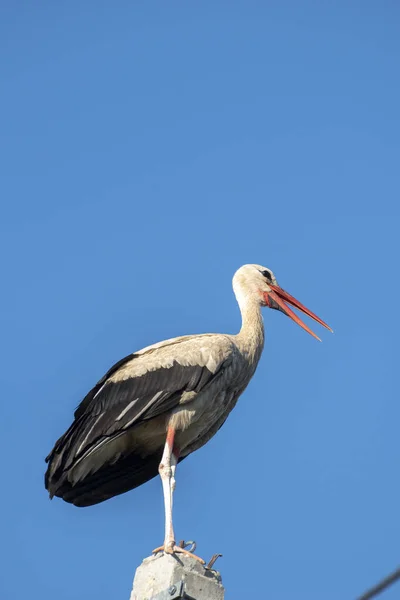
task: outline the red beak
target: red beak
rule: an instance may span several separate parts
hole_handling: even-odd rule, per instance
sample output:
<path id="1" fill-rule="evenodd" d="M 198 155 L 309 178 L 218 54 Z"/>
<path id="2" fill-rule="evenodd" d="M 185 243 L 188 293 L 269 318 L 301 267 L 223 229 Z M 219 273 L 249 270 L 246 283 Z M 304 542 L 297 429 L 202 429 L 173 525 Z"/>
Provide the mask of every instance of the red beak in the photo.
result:
<path id="1" fill-rule="evenodd" d="M 332 332 L 334 331 L 321 319 L 308 309 L 292 296 L 277 285 L 269 284 L 271 291 L 263 294 L 266 304 L 272 308 L 278 309 L 289 317 L 301 327 L 319 341 L 321 341 L 319 337 L 295 314 L 287 304 L 288 303 L 313 319 Z"/>

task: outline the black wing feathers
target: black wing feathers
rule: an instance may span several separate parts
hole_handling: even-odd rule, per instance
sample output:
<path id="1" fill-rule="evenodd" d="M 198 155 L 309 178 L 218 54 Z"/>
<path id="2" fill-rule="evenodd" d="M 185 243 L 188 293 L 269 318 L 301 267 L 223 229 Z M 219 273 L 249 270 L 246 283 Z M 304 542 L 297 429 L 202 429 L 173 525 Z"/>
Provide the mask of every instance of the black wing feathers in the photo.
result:
<path id="1" fill-rule="evenodd" d="M 95 417 L 104 412 L 104 417 L 95 429 L 102 427 L 104 433 L 116 423 L 121 430 L 128 422 L 135 423 L 140 419 L 148 420 L 166 412 L 178 405 L 182 392 L 199 392 L 215 375 L 205 367 L 197 366 L 181 366 L 176 360 L 170 368 L 161 368 L 146 372 L 143 376 L 132 377 L 116 382 L 109 380 L 97 385 L 84 399 L 76 412 L 77 417 L 88 415 Z M 117 422 L 116 420 L 132 401 L 136 401 Z"/>
<path id="2" fill-rule="evenodd" d="M 135 357 L 135 353 L 131 353 L 131 354 L 123 358 L 113 365 L 107 372 L 88 393 L 81 402 L 75 411 L 74 416 L 76 418 L 80 417 L 86 410 L 88 406 L 104 383 L 106 382 L 108 378 L 112 376 L 120 367 L 124 365 Z"/>
<path id="3" fill-rule="evenodd" d="M 49 464 L 45 478 L 45 484 L 51 495 L 61 496 L 67 501 L 82 506 L 94 504 L 138 486 L 156 475 L 162 452 L 162 446 L 156 453 L 146 454 L 146 448 L 127 450 L 117 457 L 110 454 L 108 459 L 101 467 L 91 471 L 90 463 L 81 471 L 87 474 L 80 479 L 76 476 L 83 466 L 82 461 L 92 461 L 97 447 L 104 449 L 104 445 L 122 435 L 133 427 L 160 415 L 167 414 L 178 405 L 184 392 L 199 392 L 212 381 L 217 374 L 200 365 L 183 366 L 176 361 L 168 368 L 158 368 L 136 377 L 128 377 L 117 381 L 109 380 L 121 367 L 134 360 L 139 355 L 131 354 L 115 364 L 84 398 L 75 412 L 75 420 L 67 431 L 56 443 L 54 448 L 46 460 Z M 74 467 L 78 462 L 79 468 L 73 472 Z"/>

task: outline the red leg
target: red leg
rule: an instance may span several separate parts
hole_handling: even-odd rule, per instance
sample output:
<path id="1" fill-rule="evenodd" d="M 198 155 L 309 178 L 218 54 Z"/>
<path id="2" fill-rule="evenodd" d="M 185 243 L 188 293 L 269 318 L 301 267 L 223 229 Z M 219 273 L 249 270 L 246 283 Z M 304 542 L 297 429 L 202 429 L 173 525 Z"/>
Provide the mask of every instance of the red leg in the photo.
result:
<path id="1" fill-rule="evenodd" d="M 165 511 L 165 538 L 163 546 L 155 549 L 153 552 L 155 553 L 163 550 L 166 553 L 171 554 L 179 552 L 195 558 L 204 564 L 202 559 L 181 548 L 176 545 L 172 517 L 173 493 L 176 485 L 175 476 L 176 467 L 179 456 L 179 449 L 174 445 L 175 435 L 175 430 L 169 426 L 167 432 L 166 441 L 163 454 L 159 468 L 159 472 L 161 479 L 163 488 Z"/>

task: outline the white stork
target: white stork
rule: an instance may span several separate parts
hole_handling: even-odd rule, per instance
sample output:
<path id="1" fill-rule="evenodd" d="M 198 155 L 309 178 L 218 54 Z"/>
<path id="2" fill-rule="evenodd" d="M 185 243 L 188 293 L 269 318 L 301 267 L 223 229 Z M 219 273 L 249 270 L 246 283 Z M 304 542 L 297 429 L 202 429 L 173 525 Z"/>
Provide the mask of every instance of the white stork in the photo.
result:
<path id="1" fill-rule="evenodd" d="M 132 489 L 148 481 L 159 473 L 162 481 L 165 509 L 165 538 L 163 546 L 153 552 L 162 550 L 167 553 L 188 552 L 176 545 L 172 519 L 172 505 L 177 463 L 205 444 L 221 427 L 254 374 L 262 352 L 264 343 L 264 330 L 261 307 L 278 309 L 292 319 L 315 338 L 319 339 L 287 305 L 292 305 L 328 329 L 328 325 L 280 287 L 272 271 L 262 266 L 249 264 L 243 266 L 234 274 L 233 287 L 242 315 L 242 326 L 238 334 L 209 334 L 185 336 L 166 340 L 131 354 L 114 365 L 84 398 L 75 412 L 73 424 L 57 442 L 47 458 L 48 466 L 45 478 L 45 485 L 51 497 L 58 496 L 77 506 L 90 506 Z"/>

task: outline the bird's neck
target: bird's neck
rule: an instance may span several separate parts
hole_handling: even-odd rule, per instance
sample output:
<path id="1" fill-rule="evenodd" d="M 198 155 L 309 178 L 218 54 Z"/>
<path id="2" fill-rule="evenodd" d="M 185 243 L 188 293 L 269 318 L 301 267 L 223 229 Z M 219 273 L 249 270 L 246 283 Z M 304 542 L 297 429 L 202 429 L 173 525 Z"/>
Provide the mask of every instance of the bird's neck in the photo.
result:
<path id="1" fill-rule="evenodd" d="M 236 337 L 238 347 L 247 360 L 252 364 L 257 365 L 263 349 L 264 343 L 264 325 L 260 305 L 257 299 L 250 295 L 238 295 L 237 298 L 241 313 L 242 319 L 242 327 Z"/>

